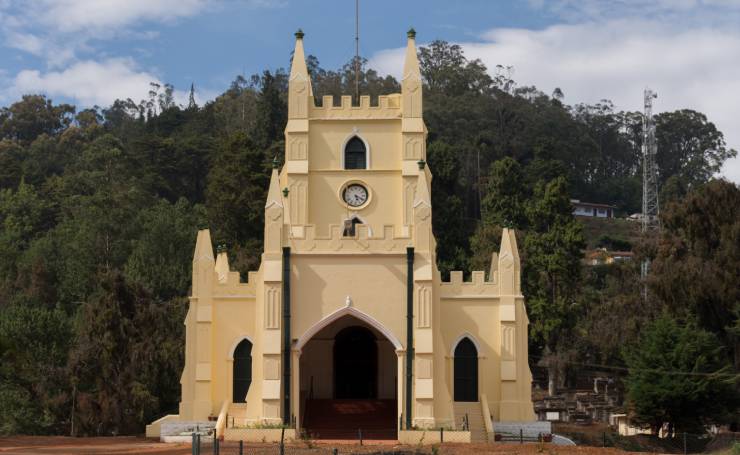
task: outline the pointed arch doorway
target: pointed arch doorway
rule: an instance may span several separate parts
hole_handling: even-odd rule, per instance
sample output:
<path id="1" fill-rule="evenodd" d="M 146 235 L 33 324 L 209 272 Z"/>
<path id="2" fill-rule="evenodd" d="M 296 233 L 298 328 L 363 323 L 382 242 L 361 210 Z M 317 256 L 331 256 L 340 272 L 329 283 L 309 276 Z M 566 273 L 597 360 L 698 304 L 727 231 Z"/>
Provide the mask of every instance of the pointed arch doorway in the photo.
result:
<path id="1" fill-rule="evenodd" d="M 360 428 L 365 439 L 396 439 L 398 414 L 397 401 L 398 376 L 397 369 L 398 361 L 395 342 L 387 338 L 382 331 L 373 325 L 351 314 L 345 314 L 330 321 L 310 335 L 309 339 L 298 340 L 301 347 L 300 364 L 301 425 L 313 439 L 356 439 Z"/>
<path id="2" fill-rule="evenodd" d="M 478 402 L 478 350 L 470 338 L 464 337 L 458 343 L 454 350 L 454 401 L 459 402 Z"/>

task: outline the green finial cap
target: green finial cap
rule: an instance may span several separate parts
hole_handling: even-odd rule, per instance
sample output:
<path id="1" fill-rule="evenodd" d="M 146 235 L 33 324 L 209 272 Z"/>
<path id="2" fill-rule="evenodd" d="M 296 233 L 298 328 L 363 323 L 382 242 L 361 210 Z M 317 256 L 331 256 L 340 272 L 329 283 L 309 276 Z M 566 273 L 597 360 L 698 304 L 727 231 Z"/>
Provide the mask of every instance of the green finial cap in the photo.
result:
<path id="1" fill-rule="evenodd" d="M 283 195 L 287 198 L 289 193 L 289 189 L 286 187 L 282 190 Z"/>
<path id="2" fill-rule="evenodd" d="M 218 254 L 225 252 L 226 252 L 227 249 L 226 244 L 222 243 L 223 244 L 219 244 L 216 249 Z"/>
<path id="3" fill-rule="evenodd" d="M 275 156 L 272 162 L 272 165 L 273 169 L 278 169 L 279 165 L 279 162 L 277 156 Z"/>
<path id="4" fill-rule="evenodd" d="M 414 28 L 413 27 L 409 29 L 407 33 L 408 38 L 415 38 L 416 36 L 416 32 Z"/>
<path id="5" fill-rule="evenodd" d="M 304 32 L 299 28 L 295 33 L 296 40 L 297 39 L 303 39 L 304 35 Z"/>
<path id="6" fill-rule="evenodd" d="M 420 170 L 424 170 L 426 163 L 425 161 L 420 159 L 417 163 L 419 167 Z"/>

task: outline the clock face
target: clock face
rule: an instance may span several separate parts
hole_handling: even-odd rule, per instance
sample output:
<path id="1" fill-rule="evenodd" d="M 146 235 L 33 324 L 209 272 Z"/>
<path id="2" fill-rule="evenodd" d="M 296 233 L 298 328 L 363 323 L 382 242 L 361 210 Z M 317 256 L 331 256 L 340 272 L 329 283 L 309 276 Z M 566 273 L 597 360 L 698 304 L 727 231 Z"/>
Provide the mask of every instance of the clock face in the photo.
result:
<path id="1" fill-rule="evenodd" d="M 368 193 L 367 189 L 363 186 L 359 184 L 349 184 L 345 189 L 343 193 L 343 199 L 349 206 L 354 207 L 358 207 L 366 203 L 368 199 Z"/>

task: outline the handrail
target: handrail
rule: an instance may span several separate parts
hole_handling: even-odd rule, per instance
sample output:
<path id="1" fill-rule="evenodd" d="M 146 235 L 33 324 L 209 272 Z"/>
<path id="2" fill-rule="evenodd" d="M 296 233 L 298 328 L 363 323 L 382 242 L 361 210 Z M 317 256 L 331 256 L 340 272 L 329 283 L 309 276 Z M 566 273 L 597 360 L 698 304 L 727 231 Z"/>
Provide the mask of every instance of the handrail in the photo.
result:
<path id="1" fill-rule="evenodd" d="M 223 437 L 226 424 L 226 419 L 230 403 L 228 399 L 223 401 L 223 403 L 217 419 L 215 430 L 216 437 L 219 438 Z"/>
<path id="2" fill-rule="evenodd" d="M 486 431 L 487 440 L 491 436 L 494 431 L 492 423 L 490 410 L 486 394 L 481 394 L 480 397 L 481 405 L 481 409 L 483 416 L 483 420 Z"/>

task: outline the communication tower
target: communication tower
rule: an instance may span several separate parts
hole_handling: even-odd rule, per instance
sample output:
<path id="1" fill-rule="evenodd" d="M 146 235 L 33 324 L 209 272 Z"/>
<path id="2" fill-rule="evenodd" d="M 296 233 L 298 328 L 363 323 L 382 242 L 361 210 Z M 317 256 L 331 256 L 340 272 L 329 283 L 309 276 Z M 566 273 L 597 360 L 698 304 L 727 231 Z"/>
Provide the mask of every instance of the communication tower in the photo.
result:
<path id="1" fill-rule="evenodd" d="M 655 125 L 653 117 L 652 108 L 653 99 L 657 98 L 657 93 L 648 88 L 644 92 L 643 140 L 642 144 L 643 178 L 642 213 L 642 224 L 641 229 L 644 237 L 648 235 L 659 228 L 659 214 L 658 181 L 656 160 L 657 146 L 655 134 Z M 644 279 L 647 275 L 649 266 L 649 260 L 645 260 L 641 266 L 641 274 Z"/>

